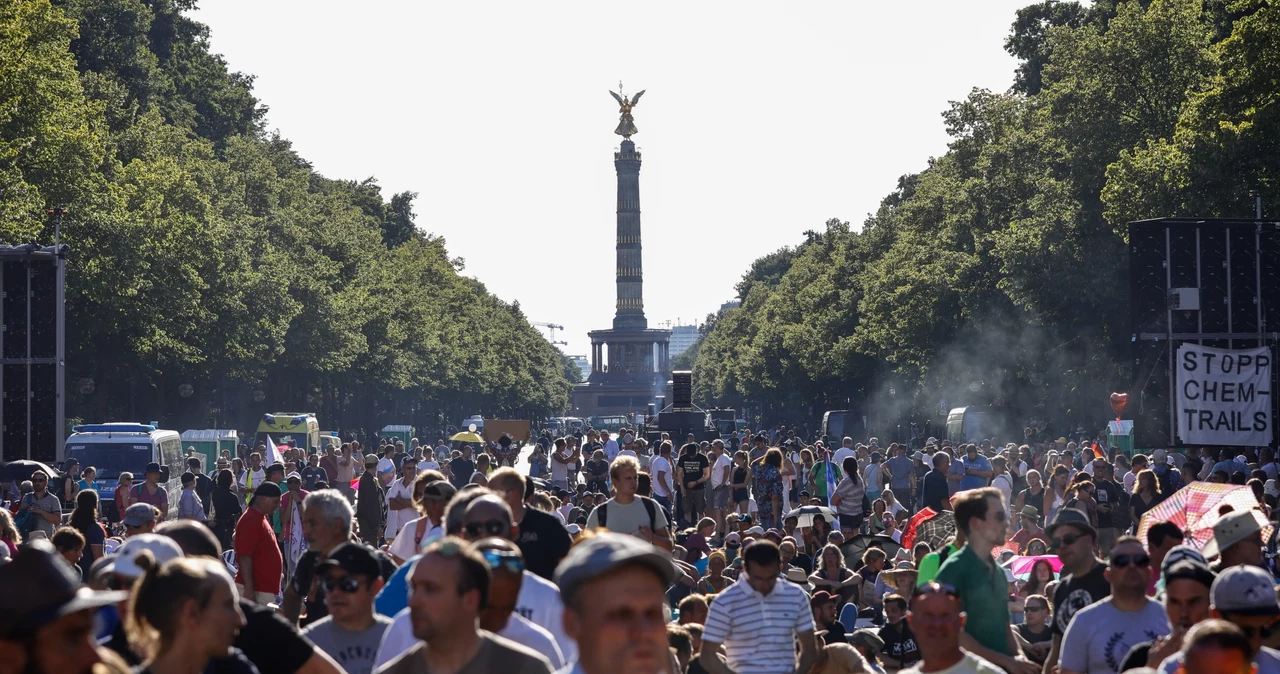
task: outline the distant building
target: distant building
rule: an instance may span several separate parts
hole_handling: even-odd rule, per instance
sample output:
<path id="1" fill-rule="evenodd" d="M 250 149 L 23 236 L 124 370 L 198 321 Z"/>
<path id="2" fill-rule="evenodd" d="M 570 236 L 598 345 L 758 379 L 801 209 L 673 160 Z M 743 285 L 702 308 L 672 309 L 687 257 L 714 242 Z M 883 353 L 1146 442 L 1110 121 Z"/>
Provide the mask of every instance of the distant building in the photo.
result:
<path id="1" fill-rule="evenodd" d="M 732 309 L 740 308 L 742 302 L 738 300 L 732 300 L 722 304 L 720 308 L 721 311 Z"/>
<path id="2" fill-rule="evenodd" d="M 697 325 L 677 325 L 672 327 L 670 342 L 670 353 L 672 357 L 678 356 L 693 346 L 697 341 L 699 335 Z"/>
<path id="3" fill-rule="evenodd" d="M 590 361 L 586 355 L 574 355 L 569 357 L 577 368 L 580 370 L 582 379 L 584 382 L 591 375 L 592 369 Z"/>

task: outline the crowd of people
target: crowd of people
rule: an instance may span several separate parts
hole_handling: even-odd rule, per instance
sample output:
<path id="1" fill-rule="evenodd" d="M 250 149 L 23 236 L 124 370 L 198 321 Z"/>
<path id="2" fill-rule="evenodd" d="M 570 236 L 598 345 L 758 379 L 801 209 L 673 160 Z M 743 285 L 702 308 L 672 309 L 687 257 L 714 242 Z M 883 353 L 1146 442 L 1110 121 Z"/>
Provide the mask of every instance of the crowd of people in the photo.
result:
<path id="1" fill-rule="evenodd" d="M 1200 674 L 1280 674 L 1280 609 L 1269 552 L 1277 474 L 1274 452 L 1230 449 L 1124 455 L 1081 438 L 1030 444 L 955 443 L 930 438 L 907 444 L 800 438 L 795 432 L 744 433 L 723 439 L 653 438 L 625 429 L 537 439 L 519 462 L 507 442 L 500 457 L 462 445 L 388 442 L 374 449 L 352 442 L 333 450 L 257 447 L 222 456 L 207 476 L 199 459 L 184 465 L 181 494 L 167 494 L 156 463 L 145 467 L 140 483 L 126 473 L 112 495 L 119 522 L 105 522 L 92 480 L 62 487 L 76 505 L 67 517 L 39 471 L 0 520 L 0 673 L 150 672 L 156 674 L 215 672 L 349 673 L 487 672 L 596 674 L 861 673 L 1105 674 L 1131 671 Z M 1142 516 L 1194 481 L 1237 486 L 1253 500 L 1215 509 L 1212 531 L 1197 532 Z"/>

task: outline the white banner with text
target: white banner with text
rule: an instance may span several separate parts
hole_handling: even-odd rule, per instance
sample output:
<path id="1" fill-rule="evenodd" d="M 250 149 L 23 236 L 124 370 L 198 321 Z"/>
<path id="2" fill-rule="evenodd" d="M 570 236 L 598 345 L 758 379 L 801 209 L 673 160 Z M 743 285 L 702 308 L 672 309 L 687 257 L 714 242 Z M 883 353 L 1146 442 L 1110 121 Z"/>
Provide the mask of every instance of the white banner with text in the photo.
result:
<path id="1" fill-rule="evenodd" d="M 1177 350 L 1177 376 L 1176 395 L 1179 438 L 1185 443 L 1195 445 L 1264 446 L 1271 444 L 1273 434 L 1273 421 L 1271 392 L 1273 359 L 1270 347 L 1239 350 L 1218 349 L 1184 342 Z"/>

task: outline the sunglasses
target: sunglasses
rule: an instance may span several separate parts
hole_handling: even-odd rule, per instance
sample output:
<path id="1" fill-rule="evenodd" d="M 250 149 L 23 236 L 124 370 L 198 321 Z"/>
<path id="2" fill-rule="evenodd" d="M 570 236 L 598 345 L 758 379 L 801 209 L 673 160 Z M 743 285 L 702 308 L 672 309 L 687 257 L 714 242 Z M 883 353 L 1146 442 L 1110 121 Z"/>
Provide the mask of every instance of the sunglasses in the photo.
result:
<path id="1" fill-rule="evenodd" d="M 954 598 L 959 599 L 960 595 L 958 591 L 954 586 L 944 583 L 940 583 L 936 582 L 929 582 L 916 588 L 912 594 L 912 598 L 936 594 L 944 594 Z"/>
<path id="2" fill-rule="evenodd" d="M 1132 565 L 1138 567 L 1148 567 L 1151 560 L 1150 556 L 1145 553 L 1131 554 L 1119 554 L 1111 557 L 1110 562 L 1111 568 L 1115 569 L 1124 568 Z"/>
<path id="3" fill-rule="evenodd" d="M 487 550 L 482 553 L 485 560 L 491 569 L 495 570 L 503 568 L 513 573 L 522 573 L 525 567 L 521 553 Z"/>
<path id="4" fill-rule="evenodd" d="M 1083 534 L 1066 534 L 1061 539 L 1055 538 L 1050 540 L 1050 550 L 1054 550 L 1063 546 L 1069 546 L 1074 544 L 1084 536 Z"/>
<path id="5" fill-rule="evenodd" d="M 330 576 L 322 579 L 322 585 L 326 592 L 330 592 L 339 591 L 350 594 L 359 590 L 361 583 L 358 577 L 348 575 L 339 577 Z"/>
<path id="6" fill-rule="evenodd" d="M 1249 640 L 1259 636 L 1263 641 L 1268 640 L 1280 630 L 1280 623 L 1274 623 L 1264 626 L 1249 626 L 1237 625 Z"/>
<path id="7" fill-rule="evenodd" d="M 487 536 L 499 536 L 505 533 L 508 525 L 503 521 L 494 519 L 483 522 L 476 522 L 468 523 L 463 527 L 468 536 L 474 538 L 479 537 L 483 534 Z"/>

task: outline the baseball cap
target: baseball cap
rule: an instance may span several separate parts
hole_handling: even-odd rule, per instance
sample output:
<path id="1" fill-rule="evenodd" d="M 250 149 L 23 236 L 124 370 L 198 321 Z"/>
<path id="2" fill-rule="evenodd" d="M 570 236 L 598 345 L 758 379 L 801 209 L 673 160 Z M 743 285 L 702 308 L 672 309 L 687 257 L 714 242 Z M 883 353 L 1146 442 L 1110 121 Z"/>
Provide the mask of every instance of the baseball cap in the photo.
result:
<path id="1" fill-rule="evenodd" d="M 129 506 L 125 511 L 125 515 L 122 519 L 122 523 L 131 527 L 138 527 L 150 522 L 155 521 L 155 508 L 149 504 L 141 503 L 136 503 Z"/>
<path id="2" fill-rule="evenodd" d="M 140 534 L 128 538 L 115 554 L 115 559 L 110 569 L 111 572 L 134 580 L 144 575 L 144 571 L 136 562 L 138 555 L 145 550 L 152 554 L 156 565 L 160 565 L 177 558 L 184 557 L 182 551 L 174 540 L 166 536 L 155 534 Z"/>
<path id="3" fill-rule="evenodd" d="M 746 534 L 750 535 L 761 536 L 765 535 L 765 530 L 761 527 L 757 525 L 747 529 Z"/>
<path id="4" fill-rule="evenodd" d="M 751 515 L 744 513 L 739 515 L 738 520 L 739 522 L 743 522 L 752 523 L 753 519 Z"/>
<path id="5" fill-rule="evenodd" d="M 1052 522 L 1046 529 L 1046 534 L 1052 538 L 1055 532 L 1059 527 L 1068 525 L 1076 527 L 1091 534 L 1096 538 L 1097 534 L 1096 530 L 1090 523 L 1087 516 L 1083 513 L 1073 508 L 1062 508 L 1058 512 Z"/>
<path id="6" fill-rule="evenodd" d="M 1191 561 L 1202 565 L 1207 566 L 1208 562 L 1198 549 L 1190 545 L 1184 544 L 1180 544 L 1170 549 L 1166 554 L 1161 566 L 1162 573 L 1168 574 L 1174 565 L 1184 561 Z"/>
<path id="7" fill-rule="evenodd" d="M 8 637 L 18 632 L 36 629 L 61 617 L 84 610 L 115 604 L 128 598 L 128 592 L 96 592 L 81 585 L 79 579 L 68 565 L 58 560 L 51 544 L 44 542 L 32 542 L 23 547 L 11 561 L 0 566 L 0 605 L 8 608 L 0 614 L 0 637 Z"/>
<path id="8" fill-rule="evenodd" d="M 449 500 L 457 493 L 457 489 L 447 480 L 437 480 L 427 484 L 423 492 L 422 498 L 432 500 Z"/>
<path id="9" fill-rule="evenodd" d="M 741 544 L 741 536 L 736 532 L 731 532 L 724 537 L 724 545 L 727 547 L 739 547 Z"/>
<path id="10" fill-rule="evenodd" d="M 875 630 L 865 628 L 856 630 L 847 636 L 852 643 L 871 649 L 878 652 L 883 648 L 884 644 L 883 640 L 879 637 Z"/>
<path id="11" fill-rule="evenodd" d="M 1280 605 L 1277 601 L 1274 583 L 1269 573 L 1258 567 L 1247 565 L 1230 567 L 1222 572 L 1213 583 L 1211 587 L 1211 602 L 1214 609 L 1222 613 L 1249 615 L 1280 615 Z"/>
<path id="12" fill-rule="evenodd" d="M 1220 554 L 1224 550 L 1256 533 L 1261 531 L 1262 526 L 1254 515 L 1252 510 L 1232 511 L 1217 521 L 1213 526 L 1214 535 L 1204 546 L 1201 551 L 1206 558 L 1211 558 Z"/>
<path id="13" fill-rule="evenodd" d="M 371 465 L 375 465 L 379 462 L 379 458 L 374 454 L 367 454 L 364 458 L 364 463 L 366 466 Z"/>
<path id="14" fill-rule="evenodd" d="M 265 498 L 278 497 L 282 497 L 282 491 L 277 483 L 269 482 L 263 482 L 263 483 L 256 487 L 254 494 L 255 497 L 260 496 Z"/>
<path id="15" fill-rule="evenodd" d="M 303 480 L 301 476 L 298 472 L 294 471 L 288 474 L 286 478 L 286 482 L 296 480 L 300 482 Z"/>
<path id="16" fill-rule="evenodd" d="M 811 608 L 817 607 L 829 603 L 834 603 L 836 599 L 835 596 L 826 591 L 818 591 L 813 594 L 810 599 L 810 604 Z"/>
<path id="17" fill-rule="evenodd" d="M 1188 559 L 1179 562 L 1163 572 L 1164 579 L 1166 586 L 1176 580 L 1187 579 L 1201 583 L 1207 588 L 1212 586 L 1216 578 L 1215 574 L 1203 563 Z"/>
<path id="18" fill-rule="evenodd" d="M 1162 449 L 1157 449 L 1152 454 L 1152 463 L 1159 464 L 1166 464 L 1168 457 L 1166 450 Z"/>
<path id="19" fill-rule="evenodd" d="M 664 587 L 669 586 L 675 578 L 675 568 L 671 559 L 656 547 L 631 536 L 617 533 L 602 533 L 574 546 L 556 569 L 554 578 L 566 603 L 572 602 L 580 585 L 627 565 L 638 564 L 655 571 L 662 580 Z"/>
<path id="20" fill-rule="evenodd" d="M 357 543 L 347 542 L 336 547 L 316 568 L 321 571 L 329 567 L 337 567 L 350 574 L 363 576 L 373 579 L 381 576 L 381 565 L 371 549 Z"/>

